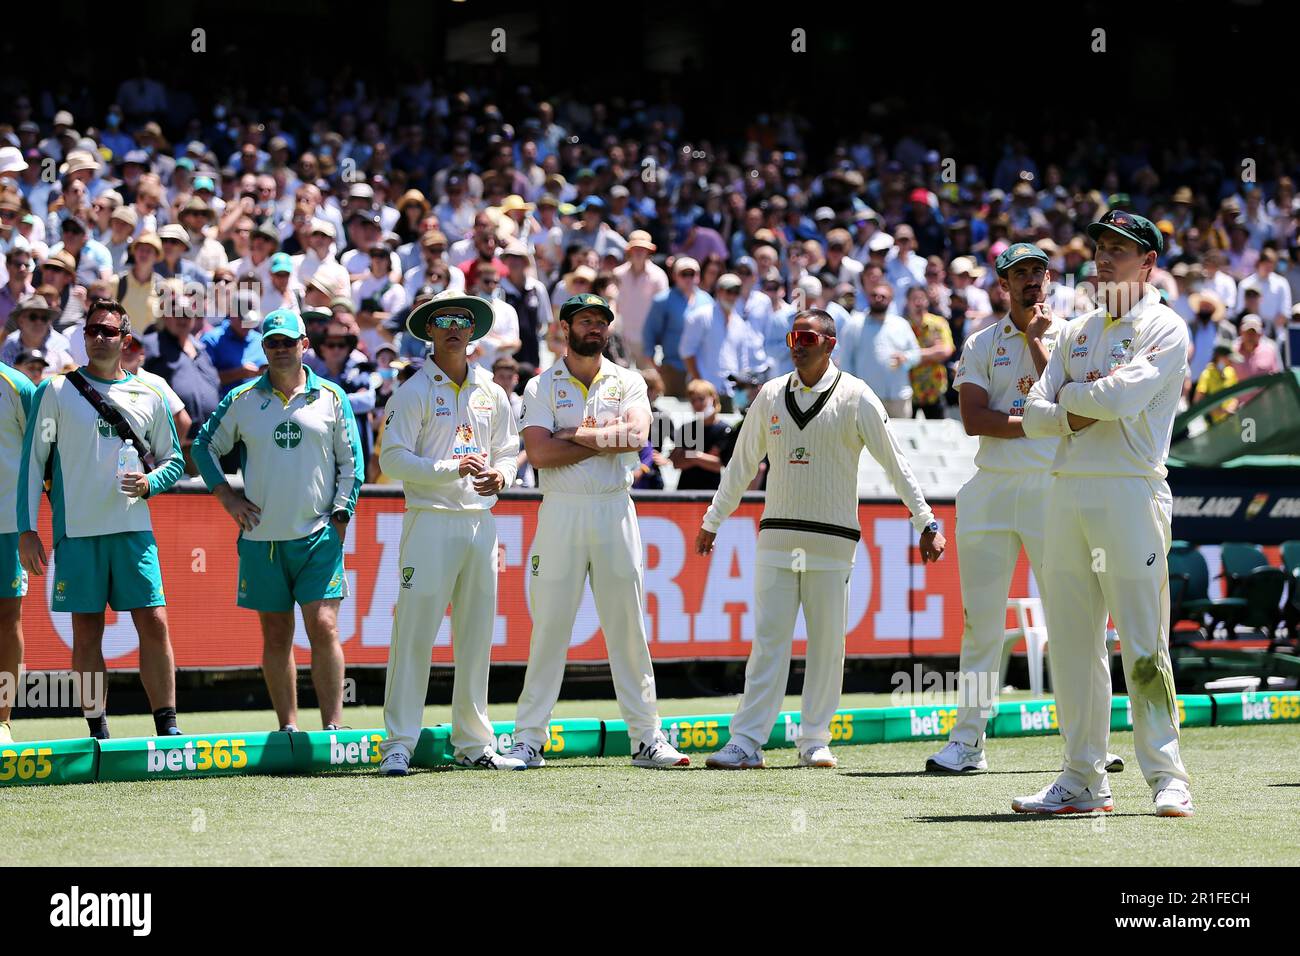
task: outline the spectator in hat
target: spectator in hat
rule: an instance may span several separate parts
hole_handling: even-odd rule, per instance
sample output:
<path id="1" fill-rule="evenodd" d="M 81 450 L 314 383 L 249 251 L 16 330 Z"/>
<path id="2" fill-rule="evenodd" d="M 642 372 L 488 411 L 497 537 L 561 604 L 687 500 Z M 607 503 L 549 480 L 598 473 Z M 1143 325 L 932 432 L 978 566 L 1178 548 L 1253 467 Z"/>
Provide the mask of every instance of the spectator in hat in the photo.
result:
<path id="1" fill-rule="evenodd" d="M 952 292 L 962 294 L 964 303 L 963 317 L 967 326 L 966 335 L 970 335 L 970 328 L 983 328 L 992 313 L 992 306 L 988 294 L 979 284 L 986 272 L 972 257 L 963 256 L 952 260 L 948 270 L 948 275 Z"/>
<path id="2" fill-rule="evenodd" d="M 881 401 L 891 418 L 911 418 L 913 414 L 912 401 L 913 391 L 910 372 L 920 361 L 920 347 L 910 324 L 905 318 L 889 313 L 894 291 L 887 280 L 880 278 L 867 289 L 868 307 L 851 354 L 844 364 L 851 373 L 865 382 Z"/>
<path id="3" fill-rule="evenodd" d="M 227 314 L 216 327 L 201 337 L 201 342 L 218 374 L 221 397 L 241 382 L 259 376 L 268 363 L 261 346 L 261 335 L 257 328 L 261 325 L 260 296 L 251 290 L 240 289 L 231 299 L 227 308 Z M 200 425 L 205 419 L 198 419 Z"/>
<path id="4" fill-rule="evenodd" d="M 40 348 L 35 349 L 23 349 L 14 360 L 13 366 L 25 375 L 34 385 L 39 385 L 48 370 L 45 354 Z"/>
<path id="5" fill-rule="evenodd" d="M 513 356 L 517 361 L 529 364 L 535 368 L 540 366 L 540 342 L 547 334 L 551 314 L 546 287 L 527 272 L 531 263 L 527 246 L 518 239 L 509 242 L 502 252 L 501 258 L 508 272 L 501 278 L 499 287 L 504 301 L 516 311 L 521 345 Z M 625 323 L 621 297 L 619 319 Z"/>
<path id="6" fill-rule="evenodd" d="M 763 278 L 756 289 L 756 293 L 746 305 L 746 319 L 759 334 L 764 352 L 769 362 L 769 379 L 793 372 L 794 367 L 786 341 L 797 308 L 785 300 L 785 287 L 778 269 L 772 264 L 763 273 Z M 765 256 L 758 260 L 759 269 L 764 270 L 763 262 L 775 262 L 775 254 L 773 250 L 771 257 Z"/>
<path id="7" fill-rule="evenodd" d="M 278 309 L 286 309 L 296 312 L 300 310 L 302 289 L 295 278 L 292 258 L 286 252 L 277 252 L 271 258 L 269 268 L 270 282 L 262 287 L 259 310 L 263 316 Z"/>
<path id="8" fill-rule="evenodd" d="M 131 259 L 127 267 L 116 279 L 116 298 L 125 308 L 134 328 L 144 331 L 150 330 L 161 314 L 159 302 L 160 289 L 163 277 L 154 269 L 162 257 L 163 247 L 158 235 L 151 233 L 143 233 L 129 245 Z"/>
<path id="9" fill-rule="evenodd" d="M 1256 311 L 1265 326 L 1266 334 L 1279 338 L 1285 334 L 1285 328 L 1290 319 L 1292 303 L 1290 284 L 1275 272 L 1279 254 L 1272 248 L 1264 248 L 1260 252 L 1252 274 L 1243 279 L 1238 285 L 1239 294 L 1251 289 L 1258 290 L 1260 298 Z M 1256 189 L 1251 195 L 1258 194 Z"/>
<path id="10" fill-rule="evenodd" d="M 110 224 L 112 213 L 122 206 L 122 196 L 114 190 L 109 189 L 90 201 L 90 214 L 89 223 L 91 230 L 91 236 L 107 246 L 107 241 L 111 231 Z"/>
<path id="11" fill-rule="evenodd" d="M 159 230 L 158 235 L 163 251 L 161 259 L 155 266 L 155 271 L 164 278 L 178 278 L 188 285 L 197 283 L 205 287 L 210 285 L 210 275 L 193 262 L 184 257 L 191 247 L 190 238 L 185 228 L 178 224 L 167 224 Z"/>
<path id="12" fill-rule="evenodd" d="M 179 218 L 188 236 L 190 245 L 183 257 L 193 262 L 206 273 L 210 274 L 229 264 L 225 248 L 209 233 L 215 221 L 215 216 L 211 208 L 201 199 L 193 197 L 182 207 Z"/>
<path id="13" fill-rule="evenodd" d="M 51 304 L 63 313 L 55 325 L 60 328 L 77 323 L 83 315 L 88 297 L 86 288 L 76 282 L 76 265 L 71 255 L 65 251 L 52 252 L 41 264 L 40 275 L 41 286 L 36 291 L 46 297 Z M 44 292 L 45 285 L 49 287 L 50 295 Z"/>
<path id="14" fill-rule="evenodd" d="M 352 283 L 351 290 L 354 303 L 359 308 L 363 300 L 373 298 L 379 301 L 382 314 L 391 315 L 405 308 L 408 300 L 402 284 L 394 280 L 394 274 L 391 267 L 393 249 L 386 244 L 380 243 L 369 249 L 369 270 L 366 275 Z"/>
<path id="15" fill-rule="evenodd" d="M 32 295 L 35 290 L 31 280 L 34 265 L 31 253 L 28 249 L 20 247 L 9 250 L 5 255 L 6 280 L 0 291 L 0 323 L 4 324 L 6 334 L 15 330 L 17 326 L 12 314 L 18 303 Z"/>
<path id="16" fill-rule="evenodd" d="M 1239 336 L 1233 344 L 1234 352 L 1241 357 L 1231 362 L 1238 381 L 1242 382 L 1256 377 L 1275 374 L 1282 370 L 1279 353 L 1276 344 L 1265 336 L 1263 323 L 1258 315 L 1248 314 L 1242 318 L 1239 330 Z M 1248 399 L 1244 396 L 1241 401 L 1244 405 Z"/>
<path id="17" fill-rule="evenodd" d="M 138 215 L 131 206 L 120 206 L 110 214 L 108 234 L 103 242 L 110 255 L 114 274 L 120 274 L 128 269 L 128 258 L 132 241 L 138 222 Z"/>
<path id="18" fill-rule="evenodd" d="M 1240 290 L 1238 296 L 1238 302 L 1239 306 L 1238 313 L 1233 320 L 1238 328 L 1245 316 L 1250 315 L 1258 316 L 1260 311 L 1261 293 L 1259 289 L 1254 287 L 1250 287 Z M 1265 334 L 1267 334 L 1267 326 L 1265 326 Z"/>
<path id="19" fill-rule="evenodd" d="M 1195 389 L 1191 402 L 1195 404 L 1215 393 L 1230 388 L 1239 382 L 1232 361 L 1242 361 L 1242 356 L 1234 352 L 1232 343 L 1228 341 L 1217 341 L 1212 348 L 1210 359 L 1198 375 Z M 1237 401 L 1230 399 L 1209 413 L 1211 424 L 1223 421 L 1237 410 Z"/>
<path id="20" fill-rule="evenodd" d="M 616 249 L 621 253 L 625 249 L 627 241 L 605 220 L 609 205 L 601 197 L 592 195 L 580 207 L 581 221 L 566 233 L 564 239 L 565 246 L 579 245 L 594 250 L 598 258 L 603 258 L 612 249 Z"/>
<path id="21" fill-rule="evenodd" d="M 31 295 L 20 301 L 13 313 L 17 328 L 6 336 L 0 350 L 0 362 L 14 366 L 19 355 L 26 350 L 40 350 L 49 368 L 56 372 L 62 372 L 77 365 L 71 354 L 71 344 L 66 336 L 53 328 L 53 322 L 59 313 L 41 295 Z"/>
<path id="22" fill-rule="evenodd" d="M 673 268 L 673 287 L 655 296 L 647 315 L 642 338 L 645 357 L 655 360 L 657 348 L 663 353 L 655 365 L 664 380 L 667 394 L 679 398 L 684 397 L 687 380 L 685 363 L 679 348 L 689 321 L 709 323 L 716 302 L 699 287 L 701 269 L 698 262 L 691 257 L 681 256 L 675 260 Z"/>
<path id="23" fill-rule="evenodd" d="M 307 251 L 296 258 L 296 279 L 303 288 L 313 279 L 330 289 L 330 295 L 336 295 L 351 288 L 351 278 L 347 270 L 335 257 L 336 232 L 334 226 L 324 219 L 313 218 L 307 237 Z"/>
<path id="24" fill-rule="evenodd" d="M 371 271 L 370 250 L 381 242 L 383 232 L 379 216 L 375 213 L 356 213 L 348 222 L 348 235 L 351 247 L 338 259 L 350 277 L 350 282 L 363 278 Z M 395 254 L 390 254 L 389 272 L 400 277 L 400 263 Z"/>
<path id="25" fill-rule="evenodd" d="M 98 280 L 110 278 L 112 274 L 112 257 L 108 250 L 99 242 L 89 237 L 87 226 L 81 219 L 70 217 L 61 222 L 62 241 L 51 247 L 51 254 L 65 250 L 77 264 L 75 275 L 80 285 L 87 286 Z"/>
<path id="26" fill-rule="evenodd" d="M 419 243 L 421 263 L 406 272 L 403 279 L 403 287 L 407 295 L 408 302 L 413 302 L 417 291 L 425 286 L 441 286 L 437 291 L 448 288 L 460 290 L 464 289 L 465 275 L 461 270 L 452 268 L 446 257 L 448 246 L 447 237 L 439 231 L 431 230 L 422 236 Z"/>
<path id="27" fill-rule="evenodd" d="M 667 274 L 651 260 L 651 255 L 658 250 L 647 231 L 637 230 L 630 234 L 625 251 L 626 261 L 613 270 L 619 291 L 619 317 L 620 331 L 629 347 L 631 355 L 637 367 L 646 368 L 651 360 L 645 353 L 643 339 L 646 320 L 655 297 L 667 291 L 669 286 Z"/>
<path id="28" fill-rule="evenodd" d="M 1231 342 L 1236 337 L 1236 330 L 1225 318 L 1226 311 L 1223 304 L 1213 292 L 1194 292 L 1187 298 L 1191 314 L 1189 325 L 1190 353 L 1188 358 L 1189 382 L 1194 384 L 1199 380 L 1202 372 L 1211 361 L 1215 344 L 1221 341 Z M 1240 361 L 1239 355 L 1235 360 Z"/>

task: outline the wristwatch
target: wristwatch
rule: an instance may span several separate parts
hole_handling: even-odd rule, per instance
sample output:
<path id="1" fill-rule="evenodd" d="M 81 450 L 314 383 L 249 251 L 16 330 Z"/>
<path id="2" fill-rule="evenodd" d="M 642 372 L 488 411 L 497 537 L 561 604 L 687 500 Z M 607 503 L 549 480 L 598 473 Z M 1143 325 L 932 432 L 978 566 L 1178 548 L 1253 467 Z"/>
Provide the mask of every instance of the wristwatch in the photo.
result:
<path id="1" fill-rule="evenodd" d="M 347 525 L 351 519 L 351 515 L 349 512 L 342 510 L 338 510 L 331 515 L 331 519 L 335 522 Z"/>
<path id="2" fill-rule="evenodd" d="M 936 520 L 932 520 L 923 528 L 923 533 L 929 533 L 934 534 L 940 532 L 940 526 Z"/>

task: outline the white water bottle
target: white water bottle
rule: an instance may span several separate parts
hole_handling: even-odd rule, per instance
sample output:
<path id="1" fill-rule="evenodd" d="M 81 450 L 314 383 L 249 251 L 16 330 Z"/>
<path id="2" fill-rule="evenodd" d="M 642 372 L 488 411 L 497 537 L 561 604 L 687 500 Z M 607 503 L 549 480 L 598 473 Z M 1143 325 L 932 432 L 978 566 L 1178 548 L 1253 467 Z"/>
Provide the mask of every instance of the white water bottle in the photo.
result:
<path id="1" fill-rule="evenodd" d="M 118 490 L 125 494 L 121 487 L 123 477 L 127 474 L 141 472 L 141 460 L 133 442 L 125 442 L 119 453 L 117 467 Z M 133 497 L 128 500 L 133 501 Z"/>

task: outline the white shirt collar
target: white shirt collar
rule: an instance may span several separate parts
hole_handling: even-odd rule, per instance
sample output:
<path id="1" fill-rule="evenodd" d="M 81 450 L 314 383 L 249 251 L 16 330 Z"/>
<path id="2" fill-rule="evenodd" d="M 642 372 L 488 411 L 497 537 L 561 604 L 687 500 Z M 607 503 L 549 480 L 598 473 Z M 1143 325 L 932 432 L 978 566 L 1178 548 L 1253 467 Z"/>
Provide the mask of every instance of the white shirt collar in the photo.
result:
<path id="1" fill-rule="evenodd" d="M 839 372 L 834 363 L 830 362 L 823 376 L 812 386 L 804 385 L 797 370 L 791 373 L 790 384 L 793 392 L 804 391 L 819 393 L 827 391 L 831 386 Z"/>

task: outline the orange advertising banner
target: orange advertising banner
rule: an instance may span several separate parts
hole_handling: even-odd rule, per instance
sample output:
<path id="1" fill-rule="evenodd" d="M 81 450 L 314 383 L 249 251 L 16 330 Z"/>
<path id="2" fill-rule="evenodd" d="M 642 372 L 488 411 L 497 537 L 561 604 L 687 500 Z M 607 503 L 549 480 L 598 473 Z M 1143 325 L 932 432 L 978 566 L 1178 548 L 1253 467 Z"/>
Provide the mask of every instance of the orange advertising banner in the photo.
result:
<path id="1" fill-rule="evenodd" d="M 636 499 L 645 554 L 646 623 L 656 660 L 746 659 L 754 629 L 754 562 L 761 502 L 745 502 L 721 528 L 711 557 L 695 556 L 692 546 L 708 501 L 647 497 Z M 958 654 L 962 625 L 952 504 L 934 506 L 950 547 L 940 564 L 922 565 L 907 513 L 899 503 L 860 504 L 861 538 L 851 582 L 847 652 L 852 657 Z M 236 528 L 211 495 L 171 492 L 149 502 L 160 553 L 171 635 L 179 668 L 215 670 L 260 667 L 262 647 L 257 615 L 235 606 L 237 582 Z M 400 578 L 398 555 L 404 505 L 402 496 L 363 494 L 346 540 L 345 561 L 349 594 L 340 609 L 340 635 L 347 664 L 385 666 Z M 531 630 L 526 567 L 540 500 L 532 496 L 503 498 L 494 510 L 503 559 L 493 640 L 493 662 L 526 663 Z M 27 669 L 67 669 L 70 665 L 71 615 L 48 612 L 52 573 L 33 579 L 24 606 Z M 569 659 L 576 662 L 604 662 L 606 653 L 589 587 L 572 630 Z M 103 651 L 110 669 L 137 669 L 138 641 L 129 615 L 108 612 Z M 434 664 L 452 663 L 449 617 L 435 626 Z M 1023 554 L 1012 587 L 1013 595 L 1035 595 Z M 295 652 L 299 666 L 311 661 L 308 643 L 299 617 Z M 803 655 L 805 633 L 802 613 L 796 626 L 794 654 Z M 48 510 L 43 509 L 43 541 L 50 543 Z"/>

